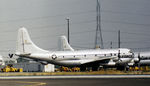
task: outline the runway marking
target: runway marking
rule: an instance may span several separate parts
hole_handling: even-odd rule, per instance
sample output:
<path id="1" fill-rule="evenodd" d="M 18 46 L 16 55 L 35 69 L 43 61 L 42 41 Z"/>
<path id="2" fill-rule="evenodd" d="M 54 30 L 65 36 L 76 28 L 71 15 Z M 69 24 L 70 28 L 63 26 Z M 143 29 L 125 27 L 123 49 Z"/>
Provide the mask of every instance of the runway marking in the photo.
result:
<path id="1" fill-rule="evenodd" d="M 40 82 L 33 82 L 21 81 L 14 81 L 17 83 L 22 83 L 29 84 L 33 84 L 31 85 L 24 85 L 27 86 L 39 86 L 46 85 L 46 83 Z"/>
<path id="2" fill-rule="evenodd" d="M 42 86 L 47 84 L 43 82 L 34 82 L 22 81 L 1 81 L 4 82 L 14 83 L 27 84 L 31 84 L 29 85 L 22 85 L 25 86 Z"/>

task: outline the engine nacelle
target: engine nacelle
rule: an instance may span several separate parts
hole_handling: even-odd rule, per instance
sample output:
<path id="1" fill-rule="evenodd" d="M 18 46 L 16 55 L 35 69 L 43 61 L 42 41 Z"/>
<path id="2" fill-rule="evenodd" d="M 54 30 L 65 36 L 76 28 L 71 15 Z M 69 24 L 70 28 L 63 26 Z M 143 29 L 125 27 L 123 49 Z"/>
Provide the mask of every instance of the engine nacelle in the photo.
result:
<path id="1" fill-rule="evenodd" d="M 115 66 L 116 64 L 117 63 L 111 60 L 105 65 L 110 66 Z"/>
<path id="2" fill-rule="evenodd" d="M 139 58 L 134 58 L 134 62 L 137 63 L 139 62 Z"/>

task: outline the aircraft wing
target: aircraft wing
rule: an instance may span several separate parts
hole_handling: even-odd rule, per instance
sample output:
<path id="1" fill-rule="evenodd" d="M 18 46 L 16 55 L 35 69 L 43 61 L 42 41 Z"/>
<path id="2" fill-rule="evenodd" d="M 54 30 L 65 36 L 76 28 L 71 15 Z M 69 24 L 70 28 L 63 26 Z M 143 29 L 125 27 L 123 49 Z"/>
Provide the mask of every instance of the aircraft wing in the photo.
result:
<path id="1" fill-rule="evenodd" d="M 89 65 L 96 64 L 107 63 L 111 60 L 109 59 L 113 59 L 117 57 L 101 57 L 96 59 L 90 60 L 89 60 L 81 62 L 82 65 Z"/>

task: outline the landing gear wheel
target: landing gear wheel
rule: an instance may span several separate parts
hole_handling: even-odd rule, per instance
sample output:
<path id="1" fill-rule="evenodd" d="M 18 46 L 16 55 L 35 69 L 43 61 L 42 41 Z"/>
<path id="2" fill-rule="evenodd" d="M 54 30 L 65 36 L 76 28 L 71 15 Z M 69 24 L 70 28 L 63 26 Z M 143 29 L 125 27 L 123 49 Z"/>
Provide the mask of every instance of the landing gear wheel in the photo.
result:
<path id="1" fill-rule="evenodd" d="M 80 71 L 86 71 L 86 67 L 82 67 L 84 66 L 80 67 Z"/>
<path id="2" fill-rule="evenodd" d="M 98 71 L 98 67 L 96 66 L 97 67 L 92 67 L 92 71 Z"/>

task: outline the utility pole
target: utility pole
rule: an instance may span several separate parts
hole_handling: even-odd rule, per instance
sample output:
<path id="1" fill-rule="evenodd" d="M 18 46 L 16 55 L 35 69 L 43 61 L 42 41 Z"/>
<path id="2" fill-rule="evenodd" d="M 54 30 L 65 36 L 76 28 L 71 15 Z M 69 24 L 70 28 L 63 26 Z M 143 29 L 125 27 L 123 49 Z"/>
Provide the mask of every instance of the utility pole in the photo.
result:
<path id="1" fill-rule="evenodd" d="M 110 43 L 110 49 L 112 49 L 112 40 Z"/>
<path id="2" fill-rule="evenodd" d="M 101 29 L 101 18 L 100 9 L 100 5 L 99 0 L 97 0 L 96 12 L 97 10 L 96 16 L 97 24 L 96 29 L 96 33 L 95 44 L 95 48 L 98 48 L 99 47 L 103 49 L 104 48 L 103 43 L 103 39 Z"/>
<path id="3" fill-rule="evenodd" d="M 67 24 L 68 30 L 68 42 L 70 45 L 70 39 L 69 38 L 70 34 L 69 27 L 69 18 L 65 19 L 67 20 Z"/>
<path id="4" fill-rule="evenodd" d="M 120 48 L 120 30 L 118 30 L 118 48 Z"/>

